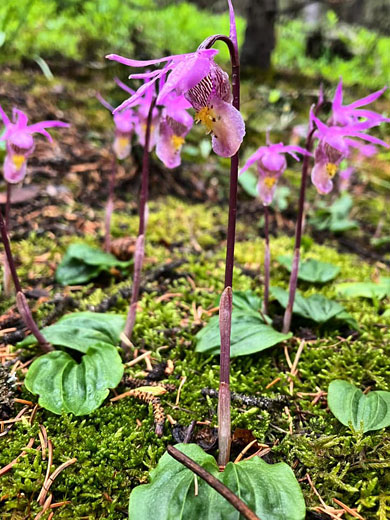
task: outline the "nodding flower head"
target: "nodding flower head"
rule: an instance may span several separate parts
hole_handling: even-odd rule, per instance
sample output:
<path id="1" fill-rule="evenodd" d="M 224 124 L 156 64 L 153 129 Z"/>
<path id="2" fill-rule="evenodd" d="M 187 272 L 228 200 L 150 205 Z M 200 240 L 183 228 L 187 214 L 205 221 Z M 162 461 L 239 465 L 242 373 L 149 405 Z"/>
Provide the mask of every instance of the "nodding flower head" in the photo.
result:
<path id="1" fill-rule="evenodd" d="M 298 161 L 301 159 L 295 154 L 309 155 L 311 154 L 299 146 L 291 145 L 285 145 L 281 143 L 260 147 L 255 153 L 251 155 L 240 172 L 240 175 L 256 162 L 259 178 L 257 186 L 259 195 L 264 205 L 268 206 L 272 202 L 278 181 L 284 172 L 287 166 L 286 158 L 284 154 L 288 154 Z"/>
<path id="2" fill-rule="evenodd" d="M 31 125 L 27 125 L 28 121 L 27 115 L 19 109 L 14 108 L 13 111 L 12 123 L 0 105 L 0 116 L 5 126 L 5 131 L 0 140 L 6 140 L 6 154 L 4 162 L 4 177 L 7 182 L 12 183 L 17 183 L 23 180 L 26 174 L 27 168 L 27 159 L 34 150 L 34 141 L 33 134 L 38 133 L 42 134 L 52 143 L 52 138 L 46 129 L 53 127 L 69 127 L 69 124 L 59 121 L 44 121 Z"/>
<path id="3" fill-rule="evenodd" d="M 156 149 L 156 153 L 160 160 L 164 163 L 167 168 L 174 168 L 180 165 L 181 161 L 181 150 L 186 136 L 190 130 L 193 124 L 193 119 L 187 111 L 191 106 L 189 102 L 182 95 L 178 96 L 173 92 L 166 98 L 160 121 L 159 134 Z"/>
<path id="4" fill-rule="evenodd" d="M 361 147 L 358 141 L 350 138 L 358 138 L 371 143 L 387 147 L 390 147 L 385 142 L 364 132 L 366 130 L 376 126 L 377 121 L 369 120 L 343 126 L 332 125 L 328 126 L 320 121 L 311 111 L 310 117 L 311 123 L 316 125 L 317 129 L 315 135 L 319 140 L 318 145 L 315 151 L 315 163 L 312 172 L 312 181 L 320 194 L 328 194 L 333 188 L 333 179 L 336 174 L 341 161 L 349 156 L 351 148 L 357 148 Z"/>
<path id="5" fill-rule="evenodd" d="M 113 119 L 115 126 L 115 136 L 113 144 L 113 150 L 118 159 L 122 160 L 129 156 L 131 149 L 131 139 L 137 119 L 133 109 L 127 109 L 113 115 Z M 103 106 L 112 112 L 114 111 L 114 107 L 107 102 L 98 92 L 96 95 L 97 98 Z"/>
<path id="6" fill-rule="evenodd" d="M 162 68 L 141 74 L 131 74 L 130 79 L 142 79 L 146 81 L 131 97 L 119 106 L 116 111 L 129 107 L 135 106 L 144 95 L 146 91 L 155 85 L 158 80 L 160 81 L 160 91 L 157 97 L 157 105 L 164 105 L 171 94 L 184 95 L 196 111 L 195 120 L 205 125 L 207 132 L 212 134 L 212 143 L 214 151 L 220 156 L 227 157 L 233 156 L 237 152 L 245 134 L 245 126 L 241 114 L 232 104 L 232 94 L 228 75 L 213 61 L 219 50 L 213 49 L 200 48 L 195 52 L 187 54 L 169 56 L 155 60 L 138 61 L 129 59 L 116 55 L 110 55 L 106 57 L 132 67 L 145 67 L 161 63 L 165 63 Z"/>
<path id="7" fill-rule="evenodd" d="M 200 82 L 190 89 L 184 94 L 186 98 L 191 104 L 196 111 L 195 121 L 202 123 L 205 127 L 208 133 L 212 134 L 212 145 L 214 152 L 223 157 L 231 157 L 237 152 L 242 142 L 245 132 L 245 125 L 240 113 L 232 104 L 232 96 L 231 87 L 228 74 L 224 72 L 221 68 L 213 62 L 210 68 L 209 74 L 203 78 Z"/>
<path id="8" fill-rule="evenodd" d="M 343 126 L 359 123 L 362 117 L 373 126 L 377 125 L 383 122 L 389 122 L 389 119 L 374 111 L 364 109 L 360 108 L 371 103 L 380 97 L 386 89 L 386 87 L 354 102 L 348 105 L 343 105 L 342 78 L 340 81 L 336 89 L 334 98 L 332 102 L 332 114 L 328 124 L 332 125 Z"/>

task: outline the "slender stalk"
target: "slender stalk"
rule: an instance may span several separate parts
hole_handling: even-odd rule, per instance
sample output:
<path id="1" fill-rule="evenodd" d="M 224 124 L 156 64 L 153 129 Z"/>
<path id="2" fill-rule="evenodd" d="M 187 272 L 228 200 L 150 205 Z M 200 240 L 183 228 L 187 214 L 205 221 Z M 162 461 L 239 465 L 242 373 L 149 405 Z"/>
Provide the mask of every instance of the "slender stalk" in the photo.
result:
<path id="1" fill-rule="evenodd" d="M 17 273 L 14 261 L 6 228 L 6 224 L 2 213 L 0 209 L 0 232 L 6 255 L 12 278 L 17 294 L 16 300 L 19 312 L 26 326 L 36 338 L 38 343 L 43 351 L 46 352 L 53 350 L 52 346 L 48 344 L 44 337 L 40 332 L 32 316 L 31 311 L 21 288 L 21 285 Z"/>
<path id="2" fill-rule="evenodd" d="M 3 287 L 5 296 L 9 297 L 13 294 L 13 290 L 12 277 L 9 265 L 6 256 L 4 256 L 3 265 L 4 270 L 3 277 Z M 7 182 L 6 185 L 6 194 L 5 217 L 5 224 L 7 233 L 9 232 L 10 222 L 10 215 L 11 195 L 12 185 Z"/>
<path id="3" fill-rule="evenodd" d="M 230 341 L 232 306 L 232 294 L 235 240 L 237 205 L 237 198 L 239 150 L 231 157 L 230 176 L 229 208 L 227 238 L 227 244 L 225 270 L 225 290 L 221 297 L 220 312 L 220 328 L 221 340 L 220 363 L 220 380 L 218 414 L 219 426 L 218 430 L 219 452 L 219 465 L 224 467 L 228 463 L 230 456 L 231 430 L 230 409 Z M 229 49 L 232 71 L 232 81 L 233 105 L 238 111 L 240 107 L 240 69 L 238 49 L 232 38 L 222 35 L 215 35 L 208 38 L 201 44 L 200 48 L 211 48 L 216 41 L 223 41 Z M 226 299 L 225 308 L 223 304 L 224 294 Z"/>
<path id="4" fill-rule="evenodd" d="M 145 142 L 143 154 L 140 200 L 139 209 L 139 227 L 134 258 L 134 275 L 131 300 L 124 331 L 124 334 L 130 341 L 135 321 L 137 305 L 139 295 L 140 281 L 141 274 L 144 256 L 144 240 L 146 228 L 147 216 L 147 205 L 149 190 L 149 146 L 153 111 L 157 98 L 153 98 L 149 109 L 146 126 L 145 135 Z M 128 344 L 122 340 L 122 347 L 125 351 L 129 349 Z"/>
<path id="5" fill-rule="evenodd" d="M 218 422 L 219 456 L 218 461 L 220 466 L 226 466 L 230 457 L 231 435 L 231 422 L 230 405 L 231 401 L 230 388 L 230 354 L 231 332 L 231 323 L 233 295 L 231 287 L 227 287 L 223 292 L 221 296 L 219 314 L 219 320 L 221 343 L 220 366 L 220 381 L 218 407 Z"/>
<path id="6" fill-rule="evenodd" d="M 167 448 L 167 452 L 176 460 L 185 466 L 201 478 L 216 491 L 227 500 L 228 500 L 233 507 L 248 520 L 261 520 L 241 499 L 219 480 L 198 464 L 192 459 L 174 447 L 169 445 Z"/>
<path id="7" fill-rule="evenodd" d="M 114 154 L 113 159 L 111 172 L 109 180 L 109 192 L 105 212 L 105 231 L 104 250 L 109 253 L 111 246 L 111 219 L 114 207 L 114 199 L 115 181 L 117 164 L 116 157 Z"/>
<path id="8" fill-rule="evenodd" d="M 297 286 L 300 257 L 300 250 L 304 219 L 305 199 L 307 181 L 309 170 L 310 160 L 310 156 L 305 155 L 303 159 L 299 201 L 298 215 L 296 225 L 294 252 L 289 285 L 289 294 L 288 303 L 285 311 L 283 323 L 283 333 L 287 333 L 290 331 L 293 308 Z M 306 141 L 305 148 L 308 152 L 311 152 L 313 147 L 315 130 L 314 126 L 309 129 Z M 319 100 L 315 108 L 315 113 L 317 114 L 323 103 L 322 91 L 321 91 Z"/>
<path id="9" fill-rule="evenodd" d="M 263 205 L 265 222 L 264 224 L 265 242 L 265 246 L 264 269 L 264 290 L 263 313 L 268 315 L 269 297 L 270 275 L 270 253 L 269 230 L 269 208 L 267 205 Z"/>
<path id="10" fill-rule="evenodd" d="M 5 216 L 5 220 L 7 232 L 9 232 L 10 214 L 11 201 L 12 191 L 12 187 L 11 183 L 7 182 L 6 185 L 6 201 Z"/>

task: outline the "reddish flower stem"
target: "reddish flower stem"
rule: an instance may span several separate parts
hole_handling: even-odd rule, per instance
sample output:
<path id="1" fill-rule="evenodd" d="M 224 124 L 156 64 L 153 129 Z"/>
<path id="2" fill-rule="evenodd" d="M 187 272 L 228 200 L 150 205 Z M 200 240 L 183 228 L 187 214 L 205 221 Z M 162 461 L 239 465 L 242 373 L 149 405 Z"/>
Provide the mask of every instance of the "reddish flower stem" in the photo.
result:
<path id="1" fill-rule="evenodd" d="M 303 159 L 301 180 L 298 213 L 296 226 L 294 251 L 291 274 L 290 275 L 288 304 L 287 305 L 284 316 L 282 332 L 286 334 L 290 331 L 293 308 L 297 286 L 299 268 L 301 239 L 303 230 L 304 214 L 305 199 L 307 180 L 309 171 L 310 159 L 310 155 L 305 155 Z M 314 142 L 314 135 L 316 130 L 313 125 L 313 128 L 309 128 L 305 146 L 306 150 L 311 153 Z M 323 104 L 322 90 L 320 97 L 314 111 L 316 116 Z"/>
<path id="2" fill-rule="evenodd" d="M 225 290 L 221 297 L 220 314 L 220 331 L 221 339 L 220 362 L 220 379 L 218 413 L 219 426 L 218 430 L 219 452 L 219 466 L 226 466 L 230 458 L 231 427 L 230 410 L 230 359 L 232 304 L 232 294 L 235 240 L 237 205 L 238 172 L 239 158 L 239 150 L 231 157 L 230 178 L 229 207 L 225 272 Z M 240 68 L 238 50 L 233 41 L 225 35 L 215 35 L 208 38 L 201 44 L 200 48 L 211 48 L 216 41 L 223 41 L 229 49 L 232 69 L 232 81 L 233 105 L 238 111 L 240 107 Z M 222 312 L 224 296 L 226 297 L 225 307 Z"/>
<path id="3" fill-rule="evenodd" d="M 13 257 L 7 232 L 6 224 L 2 213 L 0 209 L 0 232 L 5 251 L 6 257 L 17 294 L 16 300 L 19 312 L 27 328 L 29 328 L 33 335 L 35 336 L 40 347 L 45 353 L 53 350 L 52 346 L 48 344 L 46 340 L 40 332 L 34 320 L 26 299 L 22 291 L 20 282 L 17 273 Z"/>
<path id="4" fill-rule="evenodd" d="M 140 281 L 141 274 L 144 256 L 144 240 L 146 228 L 146 213 L 149 189 L 149 158 L 150 154 L 149 149 L 151 126 L 154 107 L 157 99 L 153 98 L 149 109 L 146 126 L 145 135 L 145 142 L 143 156 L 140 199 L 139 210 L 139 226 L 138 235 L 134 257 L 134 269 L 132 293 L 130 304 L 124 331 L 124 335 L 130 340 L 135 322 L 137 304 L 139 295 Z M 122 348 L 128 351 L 129 347 L 127 343 L 122 340 Z"/>
<path id="5" fill-rule="evenodd" d="M 4 293 L 8 298 L 13 294 L 13 290 L 12 277 L 9 265 L 6 256 L 4 256 L 4 260 L 3 265 L 4 269 L 3 280 L 3 285 Z M 5 224 L 7 233 L 9 232 L 10 222 L 10 215 L 11 195 L 12 185 L 7 182 L 6 185 L 6 194 L 5 217 Z"/>
<path id="6" fill-rule="evenodd" d="M 261 520 L 241 499 L 219 480 L 192 459 L 173 446 L 168 445 L 167 452 L 175 459 L 201 478 L 227 500 L 232 504 L 232 506 L 248 520 Z"/>
<path id="7" fill-rule="evenodd" d="M 105 231 L 104 250 L 108 253 L 110 252 L 111 244 L 111 219 L 114 207 L 114 198 L 115 182 L 117 163 L 115 155 L 114 154 L 112 163 L 112 167 L 109 180 L 109 190 L 107 202 L 105 212 Z"/>
<path id="8" fill-rule="evenodd" d="M 264 271 L 264 290 L 263 313 L 268 315 L 269 297 L 270 275 L 270 253 L 269 230 L 269 208 L 267 205 L 263 205 L 265 223 L 264 221 L 265 244 Z"/>
<path id="9" fill-rule="evenodd" d="M 12 192 L 12 186 L 11 184 L 7 182 L 6 185 L 6 201 L 5 216 L 5 220 L 7 232 L 9 231 L 10 215 L 11 198 Z"/>

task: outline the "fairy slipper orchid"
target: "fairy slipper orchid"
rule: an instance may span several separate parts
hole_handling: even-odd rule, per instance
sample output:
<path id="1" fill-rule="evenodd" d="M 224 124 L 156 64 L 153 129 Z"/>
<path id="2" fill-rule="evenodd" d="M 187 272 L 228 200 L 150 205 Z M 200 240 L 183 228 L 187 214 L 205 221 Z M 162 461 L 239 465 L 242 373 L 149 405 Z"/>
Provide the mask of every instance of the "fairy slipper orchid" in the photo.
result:
<path id="1" fill-rule="evenodd" d="M 39 133 L 46 137 L 52 143 L 52 138 L 46 129 L 53 127 L 69 127 L 69 124 L 59 121 L 43 121 L 32 125 L 28 125 L 28 118 L 26 114 L 20 110 L 15 108 L 13 109 L 12 122 L 11 121 L 0 106 L 0 116 L 5 126 L 6 130 L 0 139 L 6 141 L 6 154 L 4 162 L 4 178 L 8 183 L 15 184 L 22 181 L 26 175 L 27 167 L 27 159 L 32 153 L 35 147 L 33 133 Z"/>
<path id="2" fill-rule="evenodd" d="M 146 91 L 160 79 L 165 80 L 157 98 L 157 105 L 164 105 L 169 95 L 174 91 L 178 96 L 183 94 L 196 111 L 195 120 L 202 123 L 206 128 L 207 132 L 212 134 L 212 142 L 213 150 L 219 155 L 225 157 L 232 157 L 239 148 L 245 134 L 245 125 L 239 110 L 232 105 L 233 99 L 229 77 L 213 60 L 217 50 L 200 48 L 194 53 L 170 56 L 156 60 L 149 60 L 143 61 L 131 60 L 115 55 L 110 55 L 106 57 L 132 67 L 142 67 L 163 62 L 167 62 L 163 68 L 141 74 L 134 74 L 129 77 L 136 79 L 145 79 L 146 81 L 131 97 L 115 110 L 121 110 L 130 106 L 135 106 L 144 95 Z"/>
<path id="3" fill-rule="evenodd" d="M 160 121 L 159 130 L 159 134 L 156 149 L 156 153 L 158 157 L 164 164 L 168 168 L 175 168 L 181 164 L 181 150 L 186 136 L 192 127 L 193 123 L 193 119 L 187 111 L 191 106 L 189 102 L 182 95 L 178 96 L 172 92 L 165 101 Z"/>
<path id="4" fill-rule="evenodd" d="M 131 149 L 131 140 L 137 118 L 132 109 L 128 109 L 114 114 L 113 119 L 115 127 L 115 136 L 113 144 L 113 149 L 116 156 L 119 160 L 122 160 L 129 156 Z M 98 93 L 96 96 L 100 103 L 112 113 L 114 111 L 114 107 L 109 103 Z"/>
<path id="5" fill-rule="evenodd" d="M 379 113 L 361 108 L 373 102 L 381 96 L 385 91 L 387 87 L 386 87 L 354 102 L 348 105 L 342 105 L 343 100 L 342 79 L 340 81 L 336 89 L 332 104 L 332 114 L 329 123 L 332 125 L 345 126 L 357 123 L 363 118 L 368 121 L 374 126 L 383 122 L 389 122 L 390 119 L 386 118 Z"/>
<path id="6" fill-rule="evenodd" d="M 318 145 L 315 151 L 315 162 L 311 175 L 313 183 L 320 194 L 326 194 L 333 190 L 333 179 L 337 173 L 338 167 L 341 161 L 349 156 L 351 147 L 356 147 L 354 137 L 374 144 L 383 146 L 388 148 L 390 146 L 380 139 L 363 132 L 378 124 L 377 120 L 351 124 L 344 126 L 327 125 L 322 122 L 311 112 L 310 118 L 312 123 L 316 126 L 315 136 L 319 140 Z"/>
<path id="7" fill-rule="evenodd" d="M 256 164 L 259 177 L 258 185 L 257 185 L 260 198 L 265 206 L 270 205 L 273 199 L 278 181 L 286 169 L 287 165 L 286 159 L 284 154 L 288 154 L 298 161 L 301 159 L 295 154 L 312 155 L 301 147 L 294 145 L 285 145 L 281 143 L 260 147 L 255 153 L 251 155 L 241 170 L 240 175 L 253 165 Z"/>
<path id="8" fill-rule="evenodd" d="M 184 94 L 196 111 L 195 121 L 203 124 L 208 132 L 212 135 L 212 147 L 215 153 L 223 157 L 231 157 L 237 152 L 243 140 L 245 133 L 245 125 L 240 112 L 232 104 L 233 98 L 228 74 L 223 71 L 218 65 L 212 63 L 209 74 L 196 85 Z"/>

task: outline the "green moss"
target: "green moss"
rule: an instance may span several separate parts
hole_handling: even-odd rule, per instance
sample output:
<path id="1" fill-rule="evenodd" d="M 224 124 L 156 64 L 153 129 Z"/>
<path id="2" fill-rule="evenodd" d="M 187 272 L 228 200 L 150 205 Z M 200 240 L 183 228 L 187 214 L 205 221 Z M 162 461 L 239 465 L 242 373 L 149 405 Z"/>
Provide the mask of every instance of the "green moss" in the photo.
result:
<path id="1" fill-rule="evenodd" d="M 303 479 L 308 472 L 323 499 L 330 505 L 335 496 L 351 507 L 357 507 L 367 520 L 385 519 L 389 509 L 389 478 L 390 438 L 388 432 L 372 432 L 362 437 L 351 432 L 337 421 L 326 408 L 326 400 L 312 404 L 313 397 L 305 394 L 327 389 L 329 382 L 336 378 L 346 379 L 363 388 L 390 389 L 389 342 L 386 332 L 390 319 L 378 321 L 378 308 L 368 300 L 347 300 L 342 303 L 361 326 L 360 337 L 341 337 L 336 325 L 319 328 L 309 323 L 318 339 L 307 342 L 299 362 L 299 375 L 294 378 L 294 396 L 289 395 L 288 367 L 282 348 L 278 347 L 256 355 L 232 360 L 231 390 L 247 394 L 273 397 L 281 393 L 289 396 L 288 411 L 264 411 L 235 403 L 232 408 L 232 427 L 249 428 L 260 441 L 272 445 L 271 457 L 275 461 L 284 460 L 294 467 L 297 477 Z M 127 398 L 112 404 L 108 402 L 88 417 L 57 416 L 40 409 L 32 428 L 27 421 L 18 422 L 7 436 L 0 438 L 0 467 L 13 460 L 32 437 L 36 438 L 34 446 L 2 479 L 2 518 L 8 520 L 38 513 L 40 509 L 35 500 L 42 486 L 47 464 L 38 450 L 38 424 L 44 424 L 54 447 L 54 467 L 75 456 L 77 462 L 63 471 L 52 485 L 53 501 L 71 500 L 71 504 L 57 509 L 55 517 L 59 519 L 103 518 L 113 520 L 124 519 L 131 488 L 147 480 L 149 470 L 155 466 L 169 442 L 173 442 L 170 426 L 165 425 L 165 436 L 160 439 L 154 433 L 152 410 L 146 404 Z M 179 404 L 175 405 L 176 393 L 168 393 L 161 398 L 167 412 L 180 424 L 187 425 L 194 419 L 216 421 L 216 401 L 201 395 L 203 387 L 217 388 L 219 372 L 218 358 L 202 356 L 194 352 L 194 335 L 209 318 L 205 311 L 215 306 L 215 301 L 223 286 L 225 244 L 215 231 L 225 224 L 226 213 L 209 206 L 189 205 L 171 198 L 166 201 L 158 200 L 150 204 L 145 272 L 151 272 L 159 265 L 178 258 L 186 261 L 176 269 L 179 278 L 148 284 L 140 302 L 133 338 L 134 344 L 151 350 L 153 364 L 168 358 L 173 361 L 175 370 L 168 380 L 177 385 L 179 377 L 186 376 Z M 331 244 L 321 245 L 313 243 L 302 255 L 337 264 L 341 271 L 334 283 L 316 287 L 302 282 L 300 289 L 305 296 L 318 292 L 330 298 L 336 298 L 335 283 L 366 280 L 382 271 L 382 265 L 374 267 L 351 255 L 339 254 Z M 54 266 L 70 243 L 81 239 L 69 236 L 59 237 L 57 245 L 49 238 L 32 236 L 18 245 L 19 273 L 25 282 L 34 277 L 52 276 Z M 250 289 L 262 295 L 261 277 L 264 247 L 260 237 L 237 242 L 234 285 L 238 290 Z M 102 287 L 89 286 L 72 294 L 79 300 L 80 311 L 99 303 L 132 281 L 108 279 Z M 272 284 L 284 287 L 288 286 L 288 273 L 276 261 L 278 254 L 292 254 L 293 240 L 287 237 L 272 238 Z M 114 236 L 136 234 L 137 217 L 118 212 L 113 219 Z M 306 480 L 301 483 L 309 508 L 319 504 Z M 258 236 L 257 222 L 250 226 L 239 224 L 239 236 Z M 126 314 L 128 301 L 119 297 L 113 311 Z M 39 321 L 54 308 L 51 304 L 42 304 L 36 314 Z M 126 370 L 132 376 L 142 375 L 144 367 L 142 363 Z M 294 357 L 298 341 L 292 340 L 288 345 L 290 356 Z M 34 257 L 49 253 L 49 262 L 36 263 Z M 24 389 L 22 395 L 28 399 L 37 400 Z M 87 238 L 88 244 L 99 245 L 97 240 Z M 247 268 L 260 276 L 247 276 Z M 277 378 L 281 379 L 270 388 L 265 387 Z"/>

